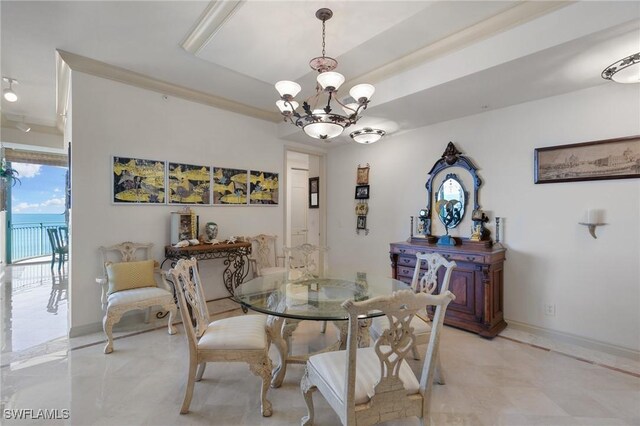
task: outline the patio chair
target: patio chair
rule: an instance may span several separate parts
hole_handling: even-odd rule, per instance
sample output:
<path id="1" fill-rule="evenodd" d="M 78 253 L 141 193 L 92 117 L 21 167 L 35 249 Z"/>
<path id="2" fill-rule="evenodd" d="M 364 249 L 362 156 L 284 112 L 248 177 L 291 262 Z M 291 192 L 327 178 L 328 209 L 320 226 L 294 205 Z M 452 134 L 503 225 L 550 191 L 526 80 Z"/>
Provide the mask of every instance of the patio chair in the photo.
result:
<path id="1" fill-rule="evenodd" d="M 60 271 L 64 261 L 68 260 L 68 232 L 66 227 L 58 227 L 56 228 L 48 228 L 47 232 L 52 249 L 51 269 L 53 269 L 57 255 L 58 261 L 58 270 Z"/>

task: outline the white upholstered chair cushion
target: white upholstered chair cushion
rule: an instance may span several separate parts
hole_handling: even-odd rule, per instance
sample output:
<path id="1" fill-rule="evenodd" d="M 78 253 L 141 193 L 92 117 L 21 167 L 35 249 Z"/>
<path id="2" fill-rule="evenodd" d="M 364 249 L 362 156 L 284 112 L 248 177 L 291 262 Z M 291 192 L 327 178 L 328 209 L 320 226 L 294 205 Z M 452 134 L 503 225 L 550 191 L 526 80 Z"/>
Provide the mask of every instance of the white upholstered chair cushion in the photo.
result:
<path id="1" fill-rule="evenodd" d="M 311 356 L 308 361 L 308 366 L 316 370 L 337 397 L 344 402 L 345 379 L 346 375 L 345 368 L 347 357 L 345 351 L 334 351 Z M 380 378 L 380 361 L 373 348 L 362 348 L 357 350 L 355 397 L 355 404 L 365 404 L 375 394 L 374 389 Z M 408 395 L 416 394 L 419 390 L 419 383 L 407 362 L 403 360 L 400 369 L 399 378 L 403 383 Z"/>
<path id="2" fill-rule="evenodd" d="M 409 325 L 414 328 L 414 334 L 418 335 L 432 332 L 431 331 L 431 324 L 418 316 L 414 316 Z M 376 336 L 380 336 L 383 330 L 389 328 L 389 322 L 386 316 L 380 316 L 372 319 L 372 322 L 370 327 L 373 335 Z"/>
<path id="3" fill-rule="evenodd" d="M 250 349 L 263 349 L 267 346 L 266 325 L 266 317 L 261 315 L 242 315 L 223 319 L 215 321 L 209 324 L 205 332 L 199 340 L 197 345 L 199 350 L 216 349 L 235 349 L 239 350 Z"/>
<path id="4" fill-rule="evenodd" d="M 167 296 L 173 300 L 173 296 L 171 292 L 157 287 L 143 287 L 145 288 L 140 288 L 118 291 L 109 295 L 107 300 L 110 307 L 141 302 L 153 298 Z"/>

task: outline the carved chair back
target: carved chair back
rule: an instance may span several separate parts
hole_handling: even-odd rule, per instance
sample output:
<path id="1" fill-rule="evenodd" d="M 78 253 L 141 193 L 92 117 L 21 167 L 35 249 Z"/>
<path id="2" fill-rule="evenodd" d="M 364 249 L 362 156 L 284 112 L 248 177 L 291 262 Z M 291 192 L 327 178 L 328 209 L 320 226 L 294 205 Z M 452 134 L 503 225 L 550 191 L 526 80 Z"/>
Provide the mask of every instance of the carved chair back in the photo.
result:
<path id="1" fill-rule="evenodd" d="M 320 276 L 324 271 L 320 269 L 316 263 L 316 254 L 329 250 L 325 247 L 321 247 L 305 243 L 301 245 L 292 247 L 284 247 L 285 261 L 285 267 L 287 271 L 287 276 L 292 279 L 303 280 Z"/>
<path id="2" fill-rule="evenodd" d="M 423 397 L 423 416 L 427 418 L 437 350 L 441 330 L 447 305 L 456 297 L 449 291 L 436 295 L 424 293 L 415 293 L 411 290 L 400 290 L 387 297 L 379 297 L 360 302 L 349 300 L 342 305 L 349 315 L 349 326 L 346 355 L 348 359 L 347 379 L 345 383 L 345 407 L 347 418 L 354 421 L 347 421 L 346 424 L 355 424 L 355 389 L 359 318 L 374 310 L 383 312 L 388 324 L 373 346 L 379 360 L 380 370 L 380 379 L 375 388 L 368 409 L 376 409 L 376 404 L 392 401 L 400 401 L 407 397 L 405 388 L 399 377 L 400 368 L 404 359 L 411 351 L 415 338 L 410 324 L 417 312 L 430 305 L 436 308 L 428 349 L 424 361 L 420 383 L 420 393 Z"/>
<path id="3" fill-rule="evenodd" d="M 153 246 L 153 243 L 144 243 L 124 242 L 122 243 L 105 247 L 103 246 L 99 247 L 103 271 L 103 276 L 106 277 L 107 273 L 106 267 L 108 262 L 126 262 L 148 260 L 150 257 L 150 251 Z M 107 284 L 106 281 L 102 291 L 102 302 L 105 306 L 107 302 Z"/>
<path id="4" fill-rule="evenodd" d="M 182 259 L 178 261 L 174 268 L 170 269 L 166 274 L 173 283 L 178 298 L 181 316 L 188 336 L 190 350 L 195 351 L 197 346 L 197 342 L 206 330 L 209 324 L 209 314 L 204 294 L 201 280 L 198 272 L 197 261 L 194 257 L 190 259 Z"/>
<path id="5" fill-rule="evenodd" d="M 432 295 L 438 286 L 438 270 L 442 267 L 446 268 L 445 274 L 443 278 L 440 293 L 447 292 L 451 275 L 456 263 L 451 261 L 446 260 L 443 256 L 438 253 L 416 253 L 416 264 L 411 285 L 416 293 L 424 292 Z M 426 263 L 427 269 L 425 273 L 420 277 L 422 261 Z"/>
<path id="6" fill-rule="evenodd" d="M 252 245 L 252 257 L 254 260 L 258 275 L 260 275 L 259 271 L 265 268 L 276 267 L 277 266 L 277 257 L 276 246 L 277 236 L 273 235 L 259 234 L 258 236 L 248 238 Z"/>

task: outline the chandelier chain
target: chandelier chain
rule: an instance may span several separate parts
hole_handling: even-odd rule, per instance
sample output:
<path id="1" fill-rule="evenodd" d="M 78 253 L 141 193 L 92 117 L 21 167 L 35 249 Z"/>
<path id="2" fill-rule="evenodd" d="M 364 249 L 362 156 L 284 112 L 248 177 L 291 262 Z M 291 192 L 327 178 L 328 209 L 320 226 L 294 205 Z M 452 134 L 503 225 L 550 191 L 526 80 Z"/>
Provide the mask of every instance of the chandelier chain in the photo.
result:
<path id="1" fill-rule="evenodd" d="M 324 59 L 325 55 L 325 20 L 322 20 L 322 56 Z"/>

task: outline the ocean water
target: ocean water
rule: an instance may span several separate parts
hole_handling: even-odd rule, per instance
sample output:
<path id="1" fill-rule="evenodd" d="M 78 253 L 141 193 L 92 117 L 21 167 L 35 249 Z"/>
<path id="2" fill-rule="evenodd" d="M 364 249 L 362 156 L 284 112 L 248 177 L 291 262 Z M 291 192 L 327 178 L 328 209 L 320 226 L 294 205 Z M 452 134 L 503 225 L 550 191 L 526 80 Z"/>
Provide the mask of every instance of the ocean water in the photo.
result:
<path id="1" fill-rule="evenodd" d="M 64 214 L 25 214 L 16 213 L 12 215 L 12 224 L 37 223 L 65 223 L 65 218 Z"/>

